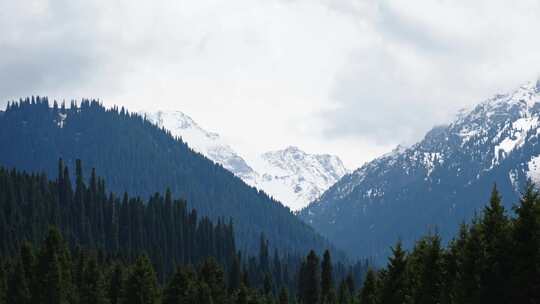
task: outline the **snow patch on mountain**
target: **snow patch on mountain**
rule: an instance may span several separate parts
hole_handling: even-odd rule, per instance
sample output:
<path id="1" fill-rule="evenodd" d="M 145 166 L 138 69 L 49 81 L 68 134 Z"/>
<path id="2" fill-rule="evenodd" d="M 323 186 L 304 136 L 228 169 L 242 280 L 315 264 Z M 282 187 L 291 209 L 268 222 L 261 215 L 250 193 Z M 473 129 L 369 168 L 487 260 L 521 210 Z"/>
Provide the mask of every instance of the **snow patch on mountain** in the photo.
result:
<path id="1" fill-rule="evenodd" d="M 527 177 L 531 179 L 535 184 L 540 184 L 540 155 L 531 158 L 527 165 L 528 165 Z"/>
<path id="2" fill-rule="evenodd" d="M 59 128 L 63 128 L 65 124 L 65 122 L 67 118 L 67 113 L 58 113 L 58 117 L 55 121 L 57 125 Z"/>

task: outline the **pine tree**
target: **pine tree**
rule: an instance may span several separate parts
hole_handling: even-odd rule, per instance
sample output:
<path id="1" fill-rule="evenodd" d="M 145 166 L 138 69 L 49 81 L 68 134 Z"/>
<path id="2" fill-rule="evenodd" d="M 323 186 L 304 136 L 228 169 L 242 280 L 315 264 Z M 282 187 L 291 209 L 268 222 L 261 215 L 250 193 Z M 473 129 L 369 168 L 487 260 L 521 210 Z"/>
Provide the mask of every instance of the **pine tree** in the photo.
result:
<path id="1" fill-rule="evenodd" d="M 349 292 L 349 294 L 352 296 L 350 297 L 354 296 L 354 295 L 356 291 L 356 285 L 353 276 L 351 272 L 349 272 L 345 279 L 345 282 Z"/>
<path id="2" fill-rule="evenodd" d="M 274 250 L 273 266 L 273 270 L 274 286 L 277 288 L 279 288 L 284 285 L 283 284 L 283 272 L 280 258 L 277 249 Z M 278 289 L 277 290 L 276 288 L 276 292 L 278 291 Z"/>
<path id="3" fill-rule="evenodd" d="M 201 304 L 205 303 L 206 304 L 222 303 L 224 302 L 219 302 L 214 300 L 212 297 L 212 292 L 210 287 L 204 282 L 199 282 L 199 284 L 196 302 L 193 303 Z"/>
<path id="4" fill-rule="evenodd" d="M 529 183 L 526 188 L 518 205 L 514 207 L 517 217 L 514 221 L 512 255 L 513 262 L 512 289 L 512 303 L 526 303 L 531 300 L 540 301 L 540 262 L 540 222 L 540 199 L 538 191 L 535 190 L 533 184 Z"/>
<path id="5" fill-rule="evenodd" d="M 123 299 L 123 303 L 128 304 L 154 304 L 158 303 L 158 290 L 156 274 L 147 256 L 140 256 L 137 260 L 126 282 L 125 293 Z"/>
<path id="6" fill-rule="evenodd" d="M 279 304 L 289 304 L 289 298 L 287 290 L 283 287 L 282 287 L 279 294 Z"/>
<path id="7" fill-rule="evenodd" d="M 185 304 L 192 303 L 196 298 L 197 290 L 196 283 L 193 273 L 190 271 L 182 268 L 178 268 L 167 286 L 164 291 L 163 298 L 163 304 Z"/>
<path id="8" fill-rule="evenodd" d="M 501 198 L 497 190 L 496 186 L 494 186 L 492 192 L 489 205 L 485 207 L 483 217 L 481 221 L 480 227 L 482 235 L 482 241 L 484 248 L 484 258 L 481 266 L 482 268 L 480 275 L 481 283 L 481 296 L 484 301 L 491 303 L 509 303 L 507 281 L 511 274 L 512 266 L 509 259 L 511 247 L 510 240 L 510 224 L 504 208 L 501 202 Z"/>
<path id="9" fill-rule="evenodd" d="M 33 249 L 30 243 L 24 242 L 21 247 L 20 254 L 22 267 L 23 267 L 26 280 L 27 281 L 30 294 L 34 294 L 36 287 L 35 269 L 36 267 L 36 259 L 34 255 Z"/>
<path id="10" fill-rule="evenodd" d="M 378 304 L 377 295 L 377 278 L 374 270 L 370 268 L 367 273 L 364 283 L 359 295 L 359 304 Z"/>
<path id="11" fill-rule="evenodd" d="M 336 299 L 331 299 L 330 296 L 334 288 L 332 263 L 330 253 L 327 249 L 323 255 L 323 260 L 321 266 L 321 298 L 324 303 L 333 303 Z"/>
<path id="12" fill-rule="evenodd" d="M 11 273 L 11 275 L 8 281 L 7 295 L 6 296 L 7 303 L 11 303 L 24 304 L 30 303 L 30 291 L 27 280 L 25 275 L 24 268 L 21 262 L 17 262 L 15 269 Z"/>
<path id="13" fill-rule="evenodd" d="M 101 304 L 106 303 L 106 299 L 103 278 L 95 257 L 92 257 L 89 261 L 83 275 L 83 285 L 80 292 L 80 304 Z"/>
<path id="14" fill-rule="evenodd" d="M 248 304 L 249 302 L 248 291 L 245 285 L 242 284 L 239 289 L 236 295 L 236 304 Z"/>
<path id="15" fill-rule="evenodd" d="M 320 289 L 321 283 L 320 266 L 319 259 L 315 252 L 312 249 L 307 256 L 300 273 L 301 278 L 299 279 L 300 289 L 300 296 L 302 303 L 307 304 L 316 304 L 320 303 Z"/>
<path id="16" fill-rule="evenodd" d="M 458 273 L 455 287 L 456 293 L 456 300 L 459 303 L 481 303 L 481 283 L 480 274 L 482 270 L 482 263 L 484 259 L 484 252 L 480 226 L 476 217 L 469 226 L 469 230 L 463 243 L 461 251 L 458 256 Z"/>
<path id="17" fill-rule="evenodd" d="M 240 260 L 239 255 L 235 255 L 233 259 L 233 261 L 229 271 L 229 279 L 228 277 L 229 293 L 231 294 L 235 291 L 239 289 L 242 282 L 242 275 L 241 264 Z"/>
<path id="18" fill-rule="evenodd" d="M 224 279 L 224 274 L 222 269 L 214 258 L 207 258 L 201 265 L 199 269 L 199 280 L 204 283 L 204 286 L 208 287 L 211 293 L 212 300 L 216 303 L 224 303 L 226 296 L 226 291 Z"/>
<path id="19" fill-rule="evenodd" d="M 123 266 L 118 263 L 114 267 L 114 269 L 109 282 L 108 291 L 108 297 L 111 304 L 118 304 L 122 303 L 122 295 L 124 291 L 124 285 L 125 283 Z"/>
<path id="20" fill-rule="evenodd" d="M 443 264 L 442 257 L 443 255 L 440 242 L 440 237 L 437 235 L 430 235 L 418 241 L 412 253 L 409 257 L 408 265 L 412 287 L 412 299 L 414 303 L 423 304 L 428 304 L 440 302 L 443 280 Z"/>
<path id="21" fill-rule="evenodd" d="M 339 285 L 338 292 L 338 303 L 341 304 L 350 304 L 350 303 L 352 296 L 347 285 L 347 282 L 344 280 L 342 280 Z"/>
<path id="22" fill-rule="evenodd" d="M 273 286 L 271 276 L 269 273 L 266 273 L 264 277 L 263 284 L 263 291 L 264 295 L 268 296 L 272 294 Z"/>
<path id="23" fill-rule="evenodd" d="M 69 252 L 65 243 L 59 231 L 55 228 L 51 228 L 41 248 L 39 255 L 36 277 L 37 282 L 35 295 L 36 299 L 32 301 L 46 304 L 62 304 L 74 301 L 73 296 L 71 270 L 72 265 Z"/>
<path id="24" fill-rule="evenodd" d="M 0 304 L 7 304 L 7 281 L 6 279 L 7 275 L 5 267 L 1 259 L 0 262 Z"/>
<path id="25" fill-rule="evenodd" d="M 270 270 L 269 269 L 269 249 L 268 242 L 265 237 L 264 234 L 261 234 L 260 239 L 259 260 L 259 265 L 261 273 L 265 273 Z"/>
<path id="26" fill-rule="evenodd" d="M 409 296 L 408 283 L 406 271 L 407 261 L 407 253 L 403 250 L 401 242 L 398 242 L 396 246 L 392 250 L 392 255 L 389 259 L 387 269 L 381 273 L 382 277 L 381 297 L 380 302 L 382 304 L 401 304 L 406 302 Z"/>

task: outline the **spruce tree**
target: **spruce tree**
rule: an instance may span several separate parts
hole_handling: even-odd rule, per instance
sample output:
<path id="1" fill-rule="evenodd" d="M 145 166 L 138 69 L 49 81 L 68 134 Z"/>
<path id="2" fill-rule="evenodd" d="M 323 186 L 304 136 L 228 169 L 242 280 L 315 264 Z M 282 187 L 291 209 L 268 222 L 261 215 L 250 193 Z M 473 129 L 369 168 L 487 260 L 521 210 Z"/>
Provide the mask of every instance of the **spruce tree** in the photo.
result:
<path id="1" fill-rule="evenodd" d="M 341 304 L 350 304 L 351 298 L 352 300 L 352 296 L 345 280 L 341 280 L 338 290 L 338 303 Z"/>
<path id="2" fill-rule="evenodd" d="M 111 304 L 118 304 L 122 303 L 122 297 L 124 290 L 125 279 L 124 276 L 124 269 L 122 265 L 118 263 L 116 263 L 109 281 L 108 292 L 108 297 Z"/>
<path id="3" fill-rule="evenodd" d="M 406 271 L 407 261 L 407 253 L 403 250 L 401 242 L 399 241 L 396 246 L 392 248 L 392 255 L 389 259 L 388 267 L 382 273 L 382 281 L 380 304 L 401 304 L 406 302 L 409 297 L 408 279 Z"/>
<path id="4" fill-rule="evenodd" d="M 34 294 L 36 287 L 36 279 L 35 275 L 36 261 L 34 254 L 32 245 L 28 242 L 24 242 L 21 248 L 20 252 L 21 264 L 24 270 L 25 277 L 28 284 L 30 294 Z"/>
<path id="5" fill-rule="evenodd" d="M 266 273 L 264 277 L 263 284 L 263 292 L 265 296 L 268 296 L 272 294 L 273 286 L 271 276 L 269 273 Z"/>
<path id="6" fill-rule="evenodd" d="M 273 267 L 273 271 L 274 285 L 276 288 L 280 288 L 283 284 L 283 273 L 281 261 L 278 253 L 277 249 L 274 250 Z M 278 289 L 275 291 L 278 292 Z"/>
<path id="7" fill-rule="evenodd" d="M 186 304 L 191 303 L 195 300 L 195 296 L 197 292 L 197 283 L 192 272 L 188 270 L 182 268 L 178 268 L 165 289 L 163 295 L 163 304 Z"/>
<path id="8" fill-rule="evenodd" d="M 459 268 L 455 287 L 456 293 L 456 298 L 459 303 L 480 303 L 481 299 L 481 283 L 480 274 L 483 268 L 482 264 L 484 260 L 484 251 L 480 226 L 476 217 L 471 224 L 462 248 L 462 252 L 459 253 L 458 260 L 458 268 Z"/>
<path id="9" fill-rule="evenodd" d="M 265 273 L 270 270 L 269 269 L 269 247 L 268 242 L 265 237 L 264 234 L 261 234 L 260 238 L 259 259 L 259 265 L 261 273 Z"/>
<path id="10" fill-rule="evenodd" d="M 377 295 L 377 281 L 376 274 L 374 270 L 370 268 L 367 273 L 364 283 L 359 295 L 359 304 L 378 304 Z"/>
<path id="11" fill-rule="evenodd" d="M 289 298 L 287 290 L 283 287 L 282 287 L 279 293 L 279 297 L 278 302 L 280 304 L 289 304 Z"/>
<path id="12" fill-rule="evenodd" d="M 72 268 L 70 254 L 64 241 L 59 231 L 55 228 L 51 228 L 40 250 L 36 275 L 36 291 L 35 293 L 36 299 L 33 301 L 45 304 L 62 304 L 75 301 L 72 287 L 71 266 Z"/>
<path id="13" fill-rule="evenodd" d="M 307 304 L 316 304 L 320 303 L 320 289 L 321 283 L 320 264 L 319 259 L 315 252 L 312 249 L 307 256 L 303 267 L 303 271 L 301 271 L 301 288 L 300 290 L 302 303 Z"/>
<path id="14" fill-rule="evenodd" d="M 233 261 L 229 271 L 228 284 L 229 294 L 231 294 L 235 291 L 238 290 L 242 282 L 242 275 L 241 264 L 240 260 L 239 255 L 234 255 Z"/>
<path id="15" fill-rule="evenodd" d="M 480 224 L 484 249 L 484 256 L 480 275 L 481 283 L 481 296 L 484 301 L 495 304 L 499 303 L 501 304 L 509 302 L 507 281 L 511 274 L 510 252 L 511 248 L 510 237 L 510 224 L 504 208 L 501 202 L 501 198 L 496 187 L 494 185 L 489 203 L 485 208 L 483 217 Z"/>
<path id="16" fill-rule="evenodd" d="M 349 294 L 352 296 L 350 297 L 354 296 L 354 295 L 356 291 L 356 285 L 354 279 L 354 278 L 351 272 L 349 272 L 345 279 L 345 282 L 349 292 Z"/>
<path id="17" fill-rule="evenodd" d="M 321 298 L 323 303 L 332 303 L 336 300 L 328 297 L 331 295 L 334 288 L 332 263 L 330 253 L 327 249 L 323 255 L 323 260 L 321 266 Z"/>
<path id="18" fill-rule="evenodd" d="M 124 304 L 154 304 L 158 303 L 158 290 L 156 274 L 147 256 L 140 256 L 137 260 L 132 270 L 127 279 L 123 301 Z"/>
<path id="19" fill-rule="evenodd" d="M 7 274 L 2 260 L 0 260 L 0 304 L 7 304 L 6 300 L 7 292 L 7 279 L 6 281 Z"/>
<path id="20" fill-rule="evenodd" d="M 245 285 L 242 284 L 239 289 L 236 295 L 236 299 L 235 303 L 238 304 L 248 304 L 249 302 L 249 298 L 248 291 Z"/>
<path id="21" fill-rule="evenodd" d="M 437 235 L 430 235 L 418 241 L 412 253 L 409 257 L 409 270 L 412 292 L 412 299 L 414 303 L 423 304 L 428 304 L 440 302 L 443 280 L 443 264 L 442 257 L 443 255 L 440 242 L 440 237 Z"/>
<path id="22" fill-rule="evenodd" d="M 103 278 L 95 257 L 92 257 L 89 261 L 83 275 L 83 284 L 80 293 L 80 304 L 102 304 L 106 303 L 106 297 L 104 283 Z"/>
<path id="23" fill-rule="evenodd" d="M 464 223 L 460 224 L 458 235 L 449 242 L 448 249 L 443 256 L 444 273 L 443 280 L 443 291 L 441 295 L 441 304 L 448 304 L 456 302 L 461 303 L 455 299 L 463 299 L 463 291 L 459 285 L 458 278 L 461 277 L 461 264 L 462 266 L 464 248 L 468 237 L 468 226 Z"/>
<path id="24" fill-rule="evenodd" d="M 512 251 L 513 267 L 513 272 L 511 280 L 512 284 L 511 301 L 514 303 L 526 303 L 531 300 L 540 301 L 540 261 L 540 230 L 540 197 L 538 192 L 530 182 L 526 188 L 518 205 L 513 208 L 517 216 L 513 224 L 514 227 L 512 235 L 513 241 Z"/>
<path id="25" fill-rule="evenodd" d="M 30 291 L 24 270 L 24 268 L 21 262 L 17 262 L 15 267 L 12 272 L 8 280 L 7 289 L 7 293 L 6 297 L 7 303 L 27 304 L 30 303 L 31 297 Z"/>
<path id="26" fill-rule="evenodd" d="M 199 282 L 197 297 L 195 302 L 192 303 L 196 304 L 213 304 L 224 303 L 222 302 L 215 301 L 212 297 L 212 292 L 210 287 L 203 281 Z"/>
<path id="27" fill-rule="evenodd" d="M 214 258 L 210 257 L 203 262 L 199 268 L 198 277 L 200 281 L 204 283 L 203 287 L 205 286 L 209 288 L 211 295 L 212 300 L 216 303 L 220 303 L 224 302 L 227 294 L 224 279 L 224 274 L 222 269 Z"/>

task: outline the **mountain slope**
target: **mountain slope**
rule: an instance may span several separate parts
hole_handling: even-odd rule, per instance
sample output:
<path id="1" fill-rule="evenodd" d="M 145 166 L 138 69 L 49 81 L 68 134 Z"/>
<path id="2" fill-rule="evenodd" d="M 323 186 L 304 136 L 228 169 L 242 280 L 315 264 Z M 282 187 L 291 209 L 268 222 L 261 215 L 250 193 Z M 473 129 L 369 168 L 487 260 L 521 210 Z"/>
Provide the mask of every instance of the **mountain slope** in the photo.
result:
<path id="1" fill-rule="evenodd" d="M 140 112 L 141 115 L 159 127 L 167 129 L 173 135 L 181 138 L 194 150 L 202 154 L 211 160 L 221 165 L 226 169 L 230 171 L 242 179 L 252 179 L 256 174 L 252 168 L 248 165 L 244 159 L 240 156 L 216 133 L 209 132 L 203 129 L 189 116 L 179 111 L 158 111 L 156 112 Z"/>
<path id="2" fill-rule="evenodd" d="M 186 200 L 190 208 L 194 206 L 200 214 L 210 216 L 214 221 L 218 218 L 233 219 L 239 248 L 253 252 L 258 250 L 260 234 L 264 233 L 272 245 L 284 250 L 302 252 L 311 248 L 321 249 L 329 245 L 326 241 L 279 203 L 260 191 L 248 186 L 228 171 L 199 154 L 194 152 L 183 142 L 139 116 L 115 109 L 106 109 L 96 102 L 83 101 L 80 107 L 73 105 L 67 109 L 56 107 L 50 108 L 46 99 L 33 99 L 9 106 L 0 119 L 0 164 L 28 171 L 44 171 L 51 177 L 57 176 L 56 164 L 59 157 L 63 158 L 68 166 L 73 168 L 75 159 L 80 158 L 86 166 L 85 173 L 89 173 L 89 168 L 95 168 L 104 177 L 109 189 L 120 195 L 125 191 L 146 198 L 158 191 L 162 192 L 169 186 L 175 197 L 180 197 Z"/>
<path id="3" fill-rule="evenodd" d="M 158 126 L 167 129 L 175 136 L 181 137 L 190 147 L 227 169 L 250 185 L 264 191 L 293 210 L 298 210 L 306 206 L 310 202 L 318 198 L 322 193 L 346 174 L 347 170 L 339 158 L 331 155 L 308 154 L 295 147 L 289 147 L 282 150 L 267 152 L 247 161 L 232 149 L 218 134 L 206 131 L 184 113 L 177 111 L 159 111 L 155 112 L 141 112 L 139 113 Z"/>
<path id="4" fill-rule="evenodd" d="M 529 177 L 540 181 L 540 147 L 538 143 L 540 131 L 540 80 L 523 86 L 509 94 L 497 95 L 469 110 L 461 112 L 451 124 L 433 128 L 422 141 L 408 148 L 401 148 L 366 164 L 352 173 L 347 175 L 301 212 L 299 216 L 338 245 L 345 246 L 353 255 L 369 255 L 382 259 L 388 253 L 388 249 L 399 237 L 408 245 L 428 229 L 435 229 L 444 237 L 450 237 L 455 231 L 459 223 L 472 217 L 474 213 L 482 208 L 492 186 L 496 183 L 508 207 L 517 201 L 519 192 Z"/>

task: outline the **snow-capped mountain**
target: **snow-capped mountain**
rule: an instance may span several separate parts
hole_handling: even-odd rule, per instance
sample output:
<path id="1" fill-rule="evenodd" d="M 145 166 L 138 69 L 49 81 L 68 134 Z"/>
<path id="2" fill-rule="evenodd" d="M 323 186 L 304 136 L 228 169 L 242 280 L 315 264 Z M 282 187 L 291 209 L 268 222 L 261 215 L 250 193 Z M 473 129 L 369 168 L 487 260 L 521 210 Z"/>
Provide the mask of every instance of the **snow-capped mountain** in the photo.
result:
<path id="1" fill-rule="evenodd" d="M 316 199 L 327 189 L 340 179 L 347 171 L 340 159 L 337 156 L 329 155 L 308 154 L 296 147 L 291 146 L 283 150 L 267 152 L 250 162 L 258 173 L 256 180 L 246 180 L 246 182 L 257 187 L 272 195 L 280 201 L 284 202 L 293 210 L 298 210 L 306 206 L 311 202 Z"/>
<path id="2" fill-rule="evenodd" d="M 264 191 L 293 210 L 299 210 L 318 197 L 327 189 L 348 172 L 338 157 L 330 155 L 307 154 L 296 147 L 289 147 L 283 150 L 267 152 L 247 161 L 233 150 L 218 134 L 206 131 L 202 128 L 188 116 L 178 111 L 159 111 L 157 112 L 140 112 L 151 122 L 170 131 L 172 135 L 180 137 L 194 150 L 204 155 L 213 161 L 220 164 L 250 185 Z"/>
<path id="3" fill-rule="evenodd" d="M 159 111 L 155 112 L 139 112 L 150 121 L 160 127 L 170 131 L 173 136 L 181 137 L 193 150 L 204 155 L 211 160 L 222 165 L 226 169 L 232 172 L 237 176 L 245 180 L 254 179 L 256 174 L 243 158 L 238 155 L 218 134 L 207 131 L 203 129 L 189 116 L 179 111 Z"/>
<path id="4" fill-rule="evenodd" d="M 350 253 L 357 255 L 369 255 L 381 258 L 388 252 L 388 248 L 400 238 L 408 245 L 431 229 L 436 229 L 444 237 L 453 236 L 460 221 L 467 220 L 487 202 L 492 185 L 496 183 L 508 208 L 517 201 L 519 193 L 529 177 L 540 182 L 540 80 L 526 84 L 508 94 L 497 95 L 471 109 L 461 111 L 450 125 L 434 127 L 419 143 L 407 148 L 400 147 L 394 151 L 366 164 L 352 173 L 345 176 L 298 215 L 339 246 L 350 249 Z"/>

